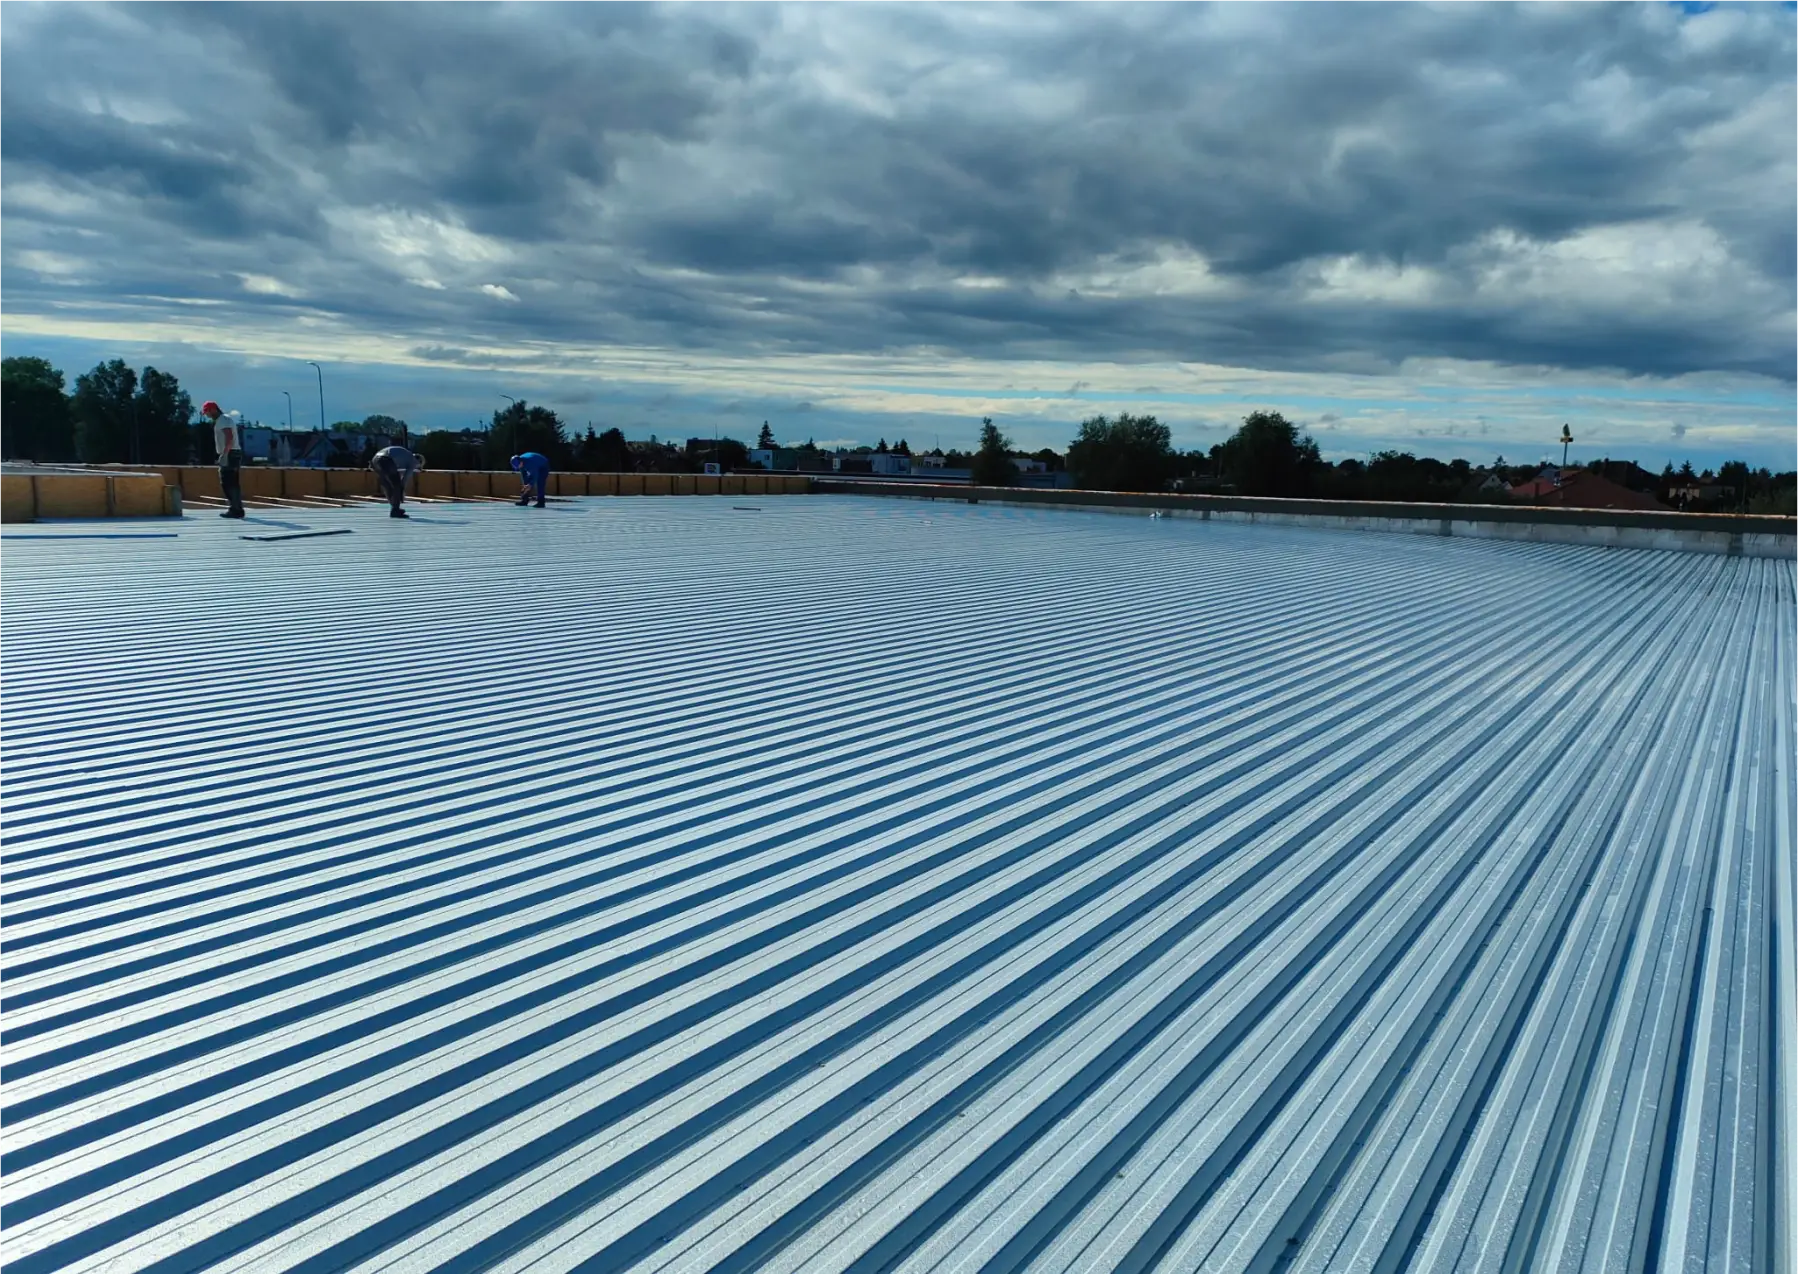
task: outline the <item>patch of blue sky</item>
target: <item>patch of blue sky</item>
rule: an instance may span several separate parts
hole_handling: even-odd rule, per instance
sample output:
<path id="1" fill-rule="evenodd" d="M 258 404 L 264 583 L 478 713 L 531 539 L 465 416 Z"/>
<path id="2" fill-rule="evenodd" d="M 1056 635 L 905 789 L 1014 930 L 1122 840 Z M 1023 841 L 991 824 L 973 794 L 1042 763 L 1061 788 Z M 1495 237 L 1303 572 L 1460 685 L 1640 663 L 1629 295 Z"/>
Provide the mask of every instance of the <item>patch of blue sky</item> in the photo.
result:
<path id="1" fill-rule="evenodd" d="M 1723 0 L 1669 0 L 1670 7 L 1687 17 L 1697 17 L 1719 9 L 1743 9 L 1761 6 L 1766 0 L 1739 0 L 1735 3 L 1728 3 Z M 1798 0 L 1777 0 L 1775 7 L 1789 11 L 1798 10 Z"/>

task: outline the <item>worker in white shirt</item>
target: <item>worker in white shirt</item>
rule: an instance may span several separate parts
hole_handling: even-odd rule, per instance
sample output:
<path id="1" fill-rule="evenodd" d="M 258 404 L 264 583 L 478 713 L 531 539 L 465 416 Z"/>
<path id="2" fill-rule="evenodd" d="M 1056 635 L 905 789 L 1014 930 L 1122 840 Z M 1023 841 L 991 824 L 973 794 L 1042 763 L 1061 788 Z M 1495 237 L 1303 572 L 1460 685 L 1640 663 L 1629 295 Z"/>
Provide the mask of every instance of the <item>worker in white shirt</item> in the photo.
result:
<path id="1" fill-rule="evenodd" d="M 219 516 L 227 518 L 242 518 L 246 516 L 242 502 L 241 471 L 244 455 L 241 421 L 236 412 L 225 414 L 215 401 L 206 401 L 200 412 L 213 425 L 215 448 L 217 453 L 221 487 L 223 493 L 228 502 L 228 509 Z"/>

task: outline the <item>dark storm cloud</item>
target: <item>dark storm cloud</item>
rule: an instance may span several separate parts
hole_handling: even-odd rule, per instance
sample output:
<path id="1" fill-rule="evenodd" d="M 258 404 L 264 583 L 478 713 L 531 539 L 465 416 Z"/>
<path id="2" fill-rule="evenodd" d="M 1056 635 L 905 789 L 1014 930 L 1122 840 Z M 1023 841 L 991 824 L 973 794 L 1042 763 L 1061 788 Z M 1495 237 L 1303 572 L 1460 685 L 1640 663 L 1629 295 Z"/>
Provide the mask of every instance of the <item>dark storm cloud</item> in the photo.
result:
<path id="1" fill-rule="evenodd" d="M 0 151 L 7 167 L 5 301 L 15 309 L 74 304 L 93 314 L 149 296 L 211 300 L 249 318 L 318 310 L 472 363 L 469 344 L 579 342 L 810 353 L 929 347 L 977 357 L 1182 359 L 1275 369 L 1385 367 L 1423 355 L 1661 374 L 1716 370 L 1794 377 L 1793 14 L 1788 6 L 1689 15 L 1658 6 L 894 6 L 358 5 L 36 6 L 5 6 Z M 1351 283 L 1320 295 L 1317 267 L 1427 271 L 1421 292 Z M 1155 263 L 1202 260 L 1221 289 L 1167 287 Z"/>

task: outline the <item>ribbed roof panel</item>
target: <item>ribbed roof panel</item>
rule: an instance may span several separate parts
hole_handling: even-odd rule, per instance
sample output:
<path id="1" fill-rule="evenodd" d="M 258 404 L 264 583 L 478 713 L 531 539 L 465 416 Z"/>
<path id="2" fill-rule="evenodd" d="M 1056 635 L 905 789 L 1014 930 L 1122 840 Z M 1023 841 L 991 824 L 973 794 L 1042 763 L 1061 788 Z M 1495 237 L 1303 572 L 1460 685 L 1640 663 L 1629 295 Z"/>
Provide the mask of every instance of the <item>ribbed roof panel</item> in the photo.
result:
<path id="1" fill-rule="evenodd" d="M 259 543 L 201 517 L 158 539 L 94 526 L 9 530 L 4 553 L 3 1211 L 7 1270 L 668 1270 L 1765 1271 L 1790 1254 L 1793 1036 L 1793 562 L 833 497 L 572 501 L 544 509 L 425 506 L 406 524 L 361 509 L 305 515 L 293 525 L 355 534 Z"/>

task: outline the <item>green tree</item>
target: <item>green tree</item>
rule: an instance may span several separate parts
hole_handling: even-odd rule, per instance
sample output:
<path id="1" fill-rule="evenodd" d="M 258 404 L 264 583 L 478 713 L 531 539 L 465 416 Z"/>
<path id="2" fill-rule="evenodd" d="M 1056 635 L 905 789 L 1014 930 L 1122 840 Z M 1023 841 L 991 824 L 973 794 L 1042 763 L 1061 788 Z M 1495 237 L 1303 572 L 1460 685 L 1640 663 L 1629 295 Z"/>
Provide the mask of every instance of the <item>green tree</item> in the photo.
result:
<path id="1" fill-rule="evenodd" d="M 72 403 L 77 449 L 80 459 L 88 463 L 124 462 L 130 459 L 133 430 L 133 412 L 137 388 L 137 374 L 123 360 L 116 359 L 96 365 L 90 372 L 78 377 Z"/>
<path id="2" fill-rule="evenodd" d="M 1340 489 L 1330 493 L 1341 498 L 1402 502 L 1451 502 L 1459 492 L 1466 474 L 1432 458 L 1419 458 L 1410 453 L 1387 450 L 1375 453 L 1360 471 L 1358 480 L 1342 482 L 1349 474 L 1348 463 L 1337 467 Z M 1321 477 L 1329 472 L 1329 466 L 1314 467 L 1313 477 Z M 1304 488 L 1308 494 L 1316 484 L 1312 483 Z"/>
<path id="3" fill-rule="evenodd" d="M 628 443 L 620 429 L 612 427 L 595 434 L 590 425 L 587 434 L 580 442 L 577 459 L 580 467 L 590 472 L 610 473 L 629 472 L 632 468 Z"/>
<path id="4" fill-rule="evenodd" d="M 1728 498 L 1728 506 L 1745 509 L 1748 502 L 1748 491 L 1750 479 L 1750 468 L 1744 461 L 1730 461 L 1719 467 L 1718 474 L 1719 484 L 1727 488 L 1732 493 Z"/>
<path id="5" fill-rule="evenodd" d="M 0 363 L 0 450 L 6 460 L 21 459 L 46 463 L 73 460 L 76 455 L 76 438 L 70 401 L 66 395 L 64 374 L 44 359 L 33 357 L 8 357 Z"/>
<path id="6" fill-rule="evenodd" d="M 768 421 L 764 421 L 758 436 L 757 449 L 771 450 L 776 448 L 777 445 Z"/>
<path id="7" fill-rule="evenodd" d="M 480 434 L 474 431 L 431 430 L 408 444 L 430 470 L 470 470 L 483 468 L 485 444 Z"/>
<path id="8" fill-rule="evenodd" d="M 894 454 L 905 456 L 910 456 L 912 453 L 906 440 L 901 438 L 893 449 Z"/>
<path id="9" fill-rule="evenodd" d="M 572 457 L 561 420 L 553 410 L 520 402 L 493 413 L 489 436 L 494 467 L 503 469 L 509 467 L 510 456 L 533 450 L 546 456 L 554 468 L 566 470 Z"/>
<path id="10" fill-rule="evenodd" d="M 979 445 L 971 466 L 971 479 L 978 486 L 1001 486 L 1014 484 L 1016 472 L 1009 458 L 1010 442 L 990 418 L 983 418 Z"/>
<path id="11" fill-rule="evenodd" d="M 360 428 L 365 434 L 387 438 L 392 443 L 403 445 L 409 436 L 409 427 L 405 421 L 385 414 L 375 414 L 367 417 L 361 422 Z"/>
<path id="12" fill-rule="evenodd" d="M 195 458 L 194 407 L 190 397 L 175 376 L 147 366 L 141 378 L 135 400 L 136 462 L 158 464 L 189 464 Z"/>
<path id="13" fill-rule="evenodd" d="M 729 437 L 693 438 L 686 440 L 685 459 L 692 472 L 703 472 L 704 463 L 717 462 L 726 473 L 749 467 L 748 447 L 739 440 Z"/>
<path id="14" fill-rule="evenodd" d="M 1223 460 L 1226 473 L 1239 495 L 1298 497 L 1308 493 L 1312 479 L 1321 462 L 1317 444 L 1277 412 L 1256 411 L 1245 418 L 1242 427 L 1225 443 Z"/>
<path id="15" fill-rule="evenodd" d="M 1113 420 L 1100 414 L 1081 423 L 1078 435 L 1068 448 L 1067 463 L 1077 485 L 1087 489 L 1144 492 L 1164 491 L 1176 465 L 1169 428 L 1152 416 L 1133 416 L 1125 412 Z"/>

